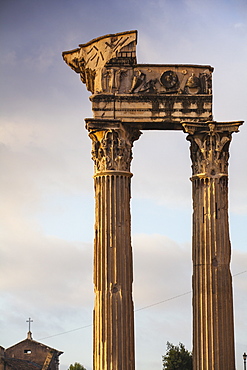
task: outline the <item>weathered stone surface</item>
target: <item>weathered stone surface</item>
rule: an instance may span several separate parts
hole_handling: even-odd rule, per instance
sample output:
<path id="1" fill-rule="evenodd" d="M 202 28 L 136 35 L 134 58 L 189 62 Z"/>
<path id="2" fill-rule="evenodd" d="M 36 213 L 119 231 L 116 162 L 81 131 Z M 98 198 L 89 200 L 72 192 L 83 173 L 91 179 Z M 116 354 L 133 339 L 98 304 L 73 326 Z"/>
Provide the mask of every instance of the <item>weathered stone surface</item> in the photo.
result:
<path id="1" fill-rule="evenodd" d="M 233 132 L 237 132 L 241 122 L 211 123 L 199 126 L 198 125 L 184 124 L 184 130 L 189 134 L 187 138 L 191 143 L 192 176 L 193 204 L 193 233 L 192 248 L 193 270 L 193 368 L 201 370 L 235 370 L 233 305 L 232 290 L 232 280 L 230 268 L 231 247 L 230 243 L 228 217 L 228 168 L 229 146 Z"/>
<path id="2" fill-rule="evenodd" d="M 95 164 L 95 176 L 99 176 L 101 173 L 105 174 L 113 171 L 129 175 L 130 169 L 130 165 L 132 158 L 132 150 L 133 142 L 138 139 L 140 135 L 140 131 L 129 126 L 126 126 L 119 121 L 86 119 L 86 127 L 89 131 L 89 135 L 92 140 L 92 158 Z"/>
<path id="3" fill-rule="evenodd" d="M 132 297 L 133 267 L 130 228 L 130 180 L 132 175 L 130 169 L 133 142 L 141 136 L 139 131 L 116 121 L 107 121 L 87 119 L 86 124 L 92 143 L 92 158 L 95 164 L 94 170 L 95 192 L 95 223 L 94 268 L 95 303 L 94 308 L 94 369 L 101 370 L 135 370 L 134 352 L 134 315 Z"/>
<path id="4" fill-rule="evenodd" d="M 85 44 L 81 44 L 78 48 L 71 51 L 63 52 L 63 57 L 66 63 L 76 72 L 80 74 L 82 82 L 86 84 L 88 90 L 94 93 L 98 93 L 103 92 L 105 84 L 107 84 L 109 90 L 115 84 L 113 75 L 110 79 L 107 71 L 105 68 L 107 64 L 116 60 L 120 65 L 124 65 L 126 61 L 130 64 L 136 63 L 136 54 L 137 31 L 131 31 L 99 37 Z"/>
<path id="5" fill-rule="evenodd" d="M 109 35 L 95 39 L 88 43 L 82 45 L 77 49 L 63 53 L 64 60 L 74 71 L 80 74 L 82 82 L 86 84 L 87 88 L 93 94 L 90 98 L 95 119 L 115 119 L 131 123 L 141 129 L 182 129 L 181 121 L 207 121 L 212 120 L 212 77 L 213 67 L 205 65 L 170 65 L 136 64 L 136 54 L 137 30 L 113 35 Z"/>

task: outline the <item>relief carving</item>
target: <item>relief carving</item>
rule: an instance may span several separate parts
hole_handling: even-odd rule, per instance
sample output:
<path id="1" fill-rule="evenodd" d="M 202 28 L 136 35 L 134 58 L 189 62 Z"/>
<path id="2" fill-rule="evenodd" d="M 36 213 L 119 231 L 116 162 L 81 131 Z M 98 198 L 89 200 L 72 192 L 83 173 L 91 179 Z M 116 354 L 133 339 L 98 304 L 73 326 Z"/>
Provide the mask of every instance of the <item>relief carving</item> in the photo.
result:
<path id="1" fill-rule="evenodd" d="M 173 71 L 171 70 L 167 70 L 169 71 L 166 71 L 161 75 L 160 80 L 161 83 L 165 88 L 169 90 L 171 89 L 175 89 L 177 86 L 178 82 L 178 78 L 177 74 Z"/>
<path id="2" fill-rule="evenodd" d="M 102 70 L 102 88 L 103 92 L 116 93 L 125 93 L 128 91 L 129 85 L 128 86 L 129 75 L 132 71 L 128 69 L 121 68 L 115 69 L 117 68 L 111 68 L 107 69 Z"/>
<path id="3" fill-rule="evenodd" d="M 204 71 L 204 72 L 199 74 L 199 76 L 201 84 L 202 93 L 208 94 L 212 94 L 212 75 L 208 73 L 206 72 L 208 71 Z"/>
<path id="4" fill-rule="evenodd" d="M 110 86 L 113 84 L 111 83 L 112 77 L 112 71 L 110 70 L 104 70 L 106 71 L 102 71 L 102 88 L 103 92 L 110 91 Z"/>
<path id="5" fill-rule="evenodd" d="M 161 65 L 152 65 L 152 69 L 146 68 L 136 64 L 136 53 L 137 31 L 130 31 L 121 33 L 100 37 L 91 41 L 86 44 L 81 44 L 77 49 L 63 53 L 63 57 L 66 63 L 76 72 L 80 74 L 81 80 L 93 94 L 104 93 L 123 93 L 127 94 L 132 93 L 149 94 L 158 93 L 175 93 L 192 95 L 199 94 L 212 94 L 212 88 L 210 68 L 208 69 L 197 71 L 196 66 L 183 68 L 168 69 Z"/>
<path id="6" fill-rule="evenodd" d="M 198 94 L 200 92 L 200 88 L 201 84 L 200 83 L 200 79 L 198 77 L 197 78 L 193 72 L 190 77 L 188 79 L 185 86 L 185 92 L 190 94 L 193 95 Z"/>
<path id="7" fill-rule="evenodd" d="M 140 70 L 137 70 L 134 74 L 132 82 L 132 87 L 131 85 L 130 93 L 144 93 L 146 92 L 153 93 L 157 91 L 156 84 L 158 80 L 159 79 L 153 79 L 147 80 L 147 77 L 145 73 Z"/>
<path id="8" fill-rule="evenodd" d="M 64 52 L 63 57 L 65 61 L 76 73 L 80 74 L 81 80 L 92 93 L 91 99 L 94 119 L 116 119 L 125 122 L 137 122 L 160 124 L 169 125 L 175 129 L 182 129 L 181 120 L 187 120 L 204 122 L 212 120 L 212 77 L 213 67 L 205 65 L 183 65 L 177 64 L 173 65 L 161 64 L 137 64 L 136 57 L 137 31 L 130 31 L 100 37 L 85 44 L 81 44 L 77 49 Z"/>

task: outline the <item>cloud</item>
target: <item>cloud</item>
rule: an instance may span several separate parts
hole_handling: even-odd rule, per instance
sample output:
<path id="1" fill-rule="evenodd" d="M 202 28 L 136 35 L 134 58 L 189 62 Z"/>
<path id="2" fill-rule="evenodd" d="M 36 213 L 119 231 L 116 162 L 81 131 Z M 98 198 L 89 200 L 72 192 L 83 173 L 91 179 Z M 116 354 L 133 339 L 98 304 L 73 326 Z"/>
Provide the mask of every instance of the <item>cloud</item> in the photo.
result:
<path id="1" fill-rule="evenodd" d="M 142 234 L 133 235 L 134 265 L 134 289 L 136 336 L 136 350 L 137 364 L 138 368 L 147 369 L 151 367 L 156 368 L 161 367 L 161 362 L 162 356 L 165 352 L 167 340 L 177 344 L 177 338 L 185 344 L 187 348 L 191 349 L 191 292 L 191 276 L 192 272 L 191 267 L 191 248 L 189 244 L 180 244 L 163 235 L 156 234 L 152 235 Z"/>
<path id="2" fill-rule="evenodd" d="M 24 62 L 28 67 L 29 68 L 34 68 L 39 71 L 42 72 L 46 72 L 55 62 L 57 55 L 57 50 L 52 46 L 41 45 L 35 52 L 33 55 L 27 55 L 24 61 Z"/>
<path id="3" fill-rule="evenodd" d="M 247 26 L 243 23 L 239 22 L 240 23 L 236 23 L 235 22 L 234 27 L 238 29 L 243 29 Z"/>
<path id="4" fill-rule="evenodd" d="M 16 66 L 17 62 L 16 52 L 13 50 L 9 51 L 8 51 L 3 55 L 2 55 L 0 59 L 0 63 L 3 67 L 6 66 L 12 66 L 12 67 Z"/>
<path id="5" fill-rule="evenodd" d="M 90 298 L 90 290 L 92 282 L 92 246 L 84 243 L 70 243 L 51 236 L 45 236 L 34 229 L 30 230 L 30 226 L 23 222 L 20 222 L 18 233 L 12 236 L 10 241 L 1 240 L 2 249 L 1 262 L 1 288 L 2 292 L 7 292 L 15 297 L 19 304 L 24 301 L 26 305 L 33 305 L 33 302 L 43 310 L 54 309 L 60 306 L 77 307 L 83 303 L 87 305 Z"/>
<path id="6" fill-rule="evenodd" d="M 136 309 L 146 305 L 161 301 L 167 298 L 181 294 L 191 289 L 191 249 L 190 245 L 181 245 L 165 236 L 156 234 L 154 235 L 138 234 L 133 236 L 134 264 L 135 268 L 134 291 L 136 305 Z M 169 281 L 169 285 L 165 283 Z"/>
<path id="7" fill-rule="evenodd" d="M 138 197 L 153 198 L 159 204 L 190 207 L 191 201 L 191 184 L 189 180 L 191 173 L 191 165 L 190 160 L 189 145 L 186 139 L 186 135 L 180 132 L 175 133 L 166 131 L 154 132 L 144 132 L 140 139 L 134 144 L 134 157 L 132 167 L 132 171 L 134 175 L 132 180 L 133 196 Z"/>

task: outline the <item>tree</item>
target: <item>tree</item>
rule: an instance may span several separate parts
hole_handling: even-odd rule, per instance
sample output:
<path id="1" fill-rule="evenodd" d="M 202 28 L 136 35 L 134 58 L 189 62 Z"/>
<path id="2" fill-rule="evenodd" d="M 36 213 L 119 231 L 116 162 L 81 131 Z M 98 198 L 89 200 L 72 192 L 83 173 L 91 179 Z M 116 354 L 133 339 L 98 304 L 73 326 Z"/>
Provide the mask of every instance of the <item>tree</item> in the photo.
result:
<path id="1" fill-rule="evenodd" d="M 71 364 L 68 370 L 86 370 L 86 368 L 82 365 L 79 363 L 75 362 L 74 365 Z"/>
<path id="2" fill-rule="evenodd" d="M 163 366 L 163 370 L 193 370 L 192 357 L 192 353 L 188 351 L 182 343 L 179 343 L 178 347 L 169 342 L 167 342 L 167 348 L 166 353 L 163 357 L 162 355 Z"/>

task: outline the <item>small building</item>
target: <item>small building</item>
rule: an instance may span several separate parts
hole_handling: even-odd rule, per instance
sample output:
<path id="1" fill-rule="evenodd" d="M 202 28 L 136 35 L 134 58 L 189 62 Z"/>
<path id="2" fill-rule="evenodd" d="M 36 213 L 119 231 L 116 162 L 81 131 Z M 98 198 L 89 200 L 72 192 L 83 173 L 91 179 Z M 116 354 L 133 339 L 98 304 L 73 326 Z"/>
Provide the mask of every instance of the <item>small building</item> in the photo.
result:
<path id="1" fill-rule="evenodd" d="M 32 333 L 29 331 L 26 339 L 6 349 L 0 346 L 0 370 L 59 370 L 59 357 L 63 352 L 57 350 L 46 345 L 36 341 L 32 339 Z"/>

